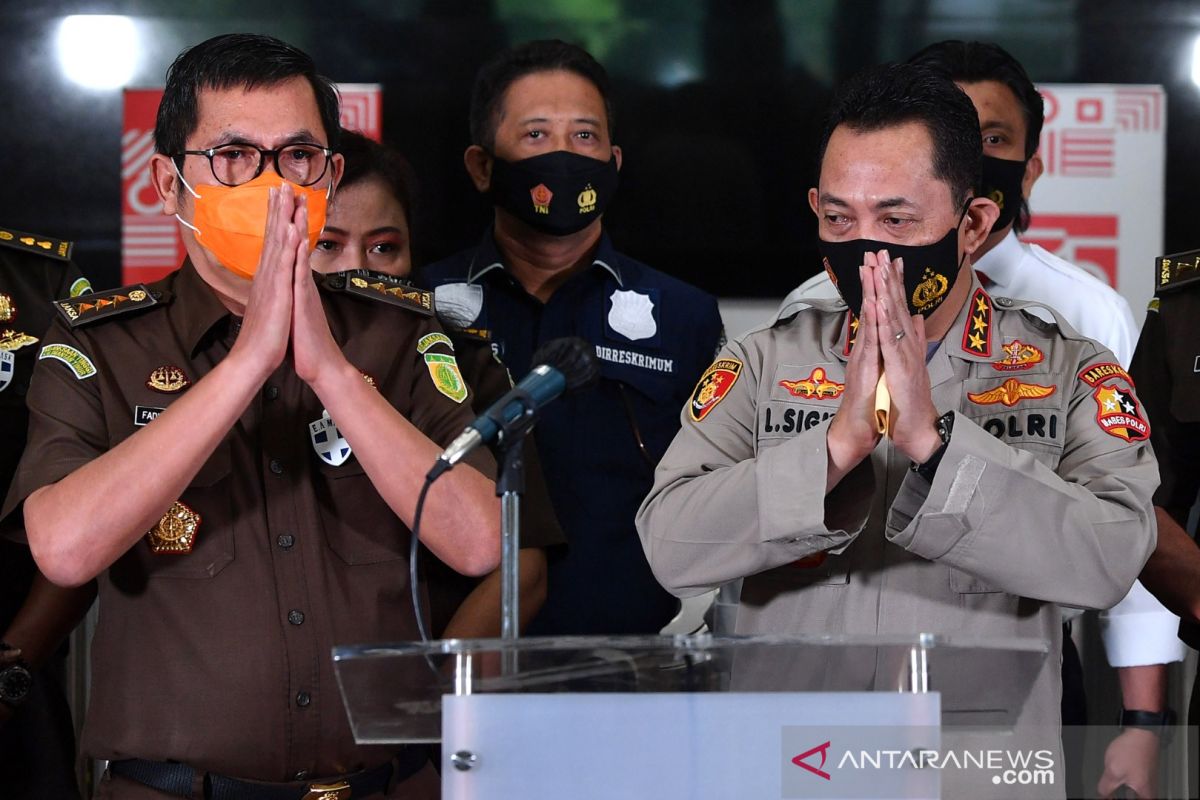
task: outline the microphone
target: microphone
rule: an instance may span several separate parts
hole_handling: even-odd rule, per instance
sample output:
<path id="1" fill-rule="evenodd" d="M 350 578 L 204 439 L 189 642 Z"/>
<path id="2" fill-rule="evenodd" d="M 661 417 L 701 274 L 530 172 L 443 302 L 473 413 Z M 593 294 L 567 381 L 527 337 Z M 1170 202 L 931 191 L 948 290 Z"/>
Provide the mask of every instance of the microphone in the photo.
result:
<path id="1" fill-rule="evenodd" d="M 537 365 L 512 389 L 496 401 L 470 424 L 441 454 L 427 475 L 426 480 L 432 481 L 455 465 L 480 445 L 503 441 L 507 437 L 526 432 L 533 426 L 539 410 L 562 394 L 595 385 L 600 375 L 592 345 L 576 336 L 549 340 L 534 354 L 532 361 Z"/>

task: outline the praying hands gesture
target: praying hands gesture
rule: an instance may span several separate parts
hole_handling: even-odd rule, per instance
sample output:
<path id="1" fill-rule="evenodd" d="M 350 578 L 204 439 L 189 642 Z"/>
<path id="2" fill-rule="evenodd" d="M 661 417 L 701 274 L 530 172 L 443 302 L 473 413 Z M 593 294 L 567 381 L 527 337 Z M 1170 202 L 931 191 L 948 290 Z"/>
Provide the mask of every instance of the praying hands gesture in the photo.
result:
<path id="1" fill-rule="evenodd" d="M 934 404 L 926 363 L 927 343 L 923 316 L 909 314 L 904 296 L 903 259 L 892 260 L 886 250 L 866 253 L 860 271 L 863 299 L 856 339 L 848 362 L 843 402 L 830 425 L 827 436 L 828 457 L 827 492 L 873 451 L 882 436 L 875 427 L 874 408 L 876 388 L 881 378 L 885 380 L 892 399 L 887 432 L 898 450 L 915 463 L 924 463 L 942 444 L 935 427 L 938 413 Z"/>

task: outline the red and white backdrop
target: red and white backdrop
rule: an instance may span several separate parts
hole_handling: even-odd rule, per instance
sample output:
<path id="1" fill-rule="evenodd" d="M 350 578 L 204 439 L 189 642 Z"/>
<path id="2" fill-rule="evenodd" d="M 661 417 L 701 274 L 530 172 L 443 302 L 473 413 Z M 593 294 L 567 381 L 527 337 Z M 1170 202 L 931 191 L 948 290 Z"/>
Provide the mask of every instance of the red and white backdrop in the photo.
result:
<path id="1" fill-rule="evenodd" d="M 154 152 L 153 131 L 162 88 L 150 89 L 129 89 L 124 92 L 124 116 L 121 159 L 122 181 L 122 284 L 141 283 L 156 280 L 179 266 L 185 255 L 179 232 L 179 224 L 173 217 L 163 215 L 161 203 L 150 181 L 149 161 Z M 343 127 L 361 132 L 377 141 L 381 140 L 381 113 L 382 91 L 378 84 L 340 84 L 341 104 L 341 123 Z"/>
<path id="2" fill-rule="evenodd" d="M 1045 101 L 1045 124 L 1039 149 L 1046 169 L 1031 195 L 1032 223 L 1024 238 L 1084 268 L 1116 288 L 1128 300 L 1140 327 L 1154 284 L 1154 258 L 1162 254 L 1165 176 L 1166 97 L 1161 85 L 1131 85 L 1046 84 L 1039 87 Z"/>

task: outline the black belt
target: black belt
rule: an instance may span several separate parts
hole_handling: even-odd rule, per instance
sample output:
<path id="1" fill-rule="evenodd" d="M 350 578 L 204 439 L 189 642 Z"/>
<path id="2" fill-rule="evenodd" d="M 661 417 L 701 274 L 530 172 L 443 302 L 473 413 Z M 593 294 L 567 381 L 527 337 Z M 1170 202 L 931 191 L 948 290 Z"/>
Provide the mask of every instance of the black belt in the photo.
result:
<path id="1" fill-rule="evenodd" d="M 306 786 L 252 782 L 208 772 L 203 774 L 203 800 L 350 800 L 385 793 L 394 771 L 397 782 L 404 780 L 421 770 L 429 759 L 429 749 L 423 746 L 413 746 L 400 751 L 395 761 L 338 778 L 311 782 Z M 189 765 L 175 762 L 158 762 L 139 759 L 111 761 L 108 767 L 113 774 L 162 792 L 184 798 L 194 798 L 193 789 L 197 771 Z"/>

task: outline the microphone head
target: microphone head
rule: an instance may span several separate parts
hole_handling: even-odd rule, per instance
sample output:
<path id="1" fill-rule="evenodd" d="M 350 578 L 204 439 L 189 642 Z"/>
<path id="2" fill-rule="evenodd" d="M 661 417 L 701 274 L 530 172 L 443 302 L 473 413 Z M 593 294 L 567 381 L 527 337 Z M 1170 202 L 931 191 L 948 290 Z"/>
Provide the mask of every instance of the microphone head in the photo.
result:
<path id="1" fill-rule="evenodd" d="M 600 372 L 593 345 L 578 337 L 563 337 L 547 341 L 534 353 L 531 362 L 535 366 L 544 364 L 557 370 L 564 376 L 568 392 L 592 386 L 599 381 Z"/>

